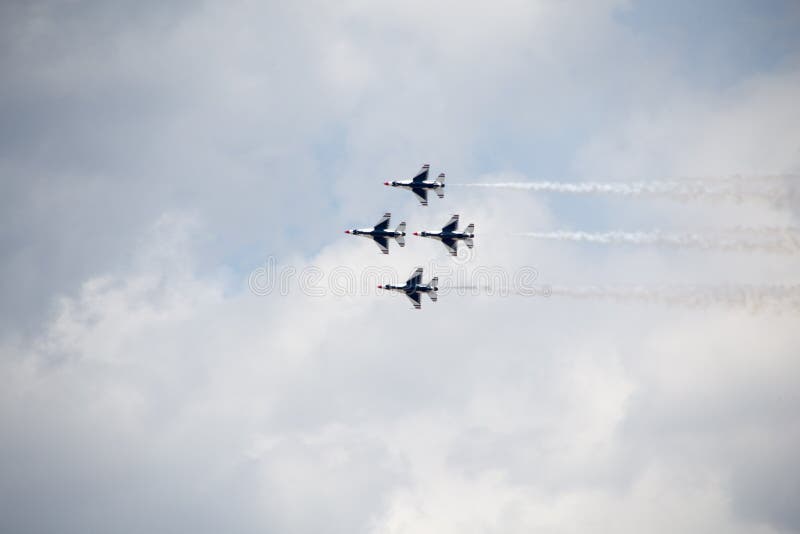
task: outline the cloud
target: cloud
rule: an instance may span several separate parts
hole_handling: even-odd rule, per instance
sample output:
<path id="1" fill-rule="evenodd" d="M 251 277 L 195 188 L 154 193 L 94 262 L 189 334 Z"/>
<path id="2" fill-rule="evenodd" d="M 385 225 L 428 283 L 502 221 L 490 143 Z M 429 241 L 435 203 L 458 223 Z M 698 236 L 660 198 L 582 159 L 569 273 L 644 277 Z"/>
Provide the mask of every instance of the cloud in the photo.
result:
<path id="1" fill-rule="evenodd" d="M 796 70 L 790 60 L 765 72 L 755 67 L 721 90 L 669 69 L 672 50 L 640 48 L 648 27 L 629 25 L 630 3 L 611 2 L 580 6 L 513 2 L 491 9 L 477 3 L 378 5 L 353 1 L 334 7 L 323 4 L 171 4 L 156 9 L 74 4 L 4 4 L 2 71 L 14 82 L 1 89 L 2 132 L 3 294 L 0 413 L 5 438 L 0 444 L 0 530 L 6 531 L 463 532 L 551 530 L 786 532 L 800 529 L 794 508 L 797 391 L 795 315 L 572 300 L 547 297 L 449 295 L 415 313 L 400 295 L 309 296 L 297 290 L 259 297 L 246 291 L 247 275 L 274 253 L 283 267 L 363 270 L 381 266 L 401 278 L 417 266 L 453 265 L 440 244 L 418 240 L 384 258 L 370 242 L 341 235 L 344 228 L 369 224 L 387 209 L 415 230 L 440 226 L 453 211 L 477 224 L 476 255 L 463 269 L 536 267 L 542 284 L 796 284 L 795 257 L 675 250 L 602 250 L 502 238 L 510 230 L 553 231 L 576 223 L 594 233 L 607 225 L 629 228 L 792 226 L 796 214 L 784 206 L 677 206 L 657 201 L 593 199 L 591 204 L 525 192 L 453 191 L 423 212 L 410 196 L 379 186 L 389 176 L 413 172 L 425 159 L 448 172 L 448 179 L 490 181 L 519 174 L 580 179 L 796 172 L 794 93 Z"/>

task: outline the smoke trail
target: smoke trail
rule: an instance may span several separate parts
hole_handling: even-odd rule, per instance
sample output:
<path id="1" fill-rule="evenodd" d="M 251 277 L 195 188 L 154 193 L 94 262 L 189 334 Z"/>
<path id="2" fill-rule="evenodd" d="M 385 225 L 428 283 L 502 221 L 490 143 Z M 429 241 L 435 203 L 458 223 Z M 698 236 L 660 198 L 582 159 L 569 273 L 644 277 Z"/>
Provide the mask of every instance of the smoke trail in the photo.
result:
<path id="1" fill-rule="evenodd" d="M 617 231 L 598 233 L 575 231 L 532 232 L 516 233 L 512 235 L 539 239 L 607 244 L 626 244 L 660 246 L 709 250 L 736 251 L 754 251 L 781 254 L 792 254 L 800 252 L 800 229 L 767 227 L 763 228 L 741 228 L 704 233 L 665 233 L 660 231 L 640 232 L 625 232 Z"/>
<path id="2" fill-rule="evenodd" d="M 550 286 L 544 289 L 546 295 L 592 300 L 609 300 L 627 302 L 644 302 L 701 309 L 713 307 L 720 307 L 732 309 L 744 309 L 753 313 L 770 310 L 781 311 L 800 312 L 800 285 L 776 285 L 766 286 L 744 285 L 726 286 L 675 286 L 653 287 L 631 286 Z"/>
<path id="3" fill-rule="evenodd" d="M 779 204 L 785 203 L 789 197 L 797 197 L 798 191 L 791 179 L 780 176 L 744 177 L 735 176 L 727 178 L 723 177 L 683 180 L 626 182 L 581 182 L 575 183 L 544 181 L 526 182 L 470 183 L 450 184 L 454 186 L 526 190 L 537 192 L 551 192 L 581 195 L 590 194 L 600 194 L 626 196 L 647 196 L 667 198 L 682 201 L 706 199 L 729 200 L 740 202 L 752 199 L 763 200 Z"/>
<path id="4" fill-rule="evenodd" d="M 513 294 L 526 297 L 562 297 L 574 299 L 655 304 L 695 309 L 721 308 L 734 310 L 739 309 L 754 313 L 771 311 L 776 312 L 800 313 L 800 284 L 770 285 L 675 285 L 653 286 L 623 285 L 577 285 L 573 286 L 557 285 L 531 285 L 500 287 L 493 284 L 440 286 L 440 292 L 449 295 L 451 290 L 470 289 L 469 293 L 455 291 L 455 295 L 480 295 L 506 297 Z"/>

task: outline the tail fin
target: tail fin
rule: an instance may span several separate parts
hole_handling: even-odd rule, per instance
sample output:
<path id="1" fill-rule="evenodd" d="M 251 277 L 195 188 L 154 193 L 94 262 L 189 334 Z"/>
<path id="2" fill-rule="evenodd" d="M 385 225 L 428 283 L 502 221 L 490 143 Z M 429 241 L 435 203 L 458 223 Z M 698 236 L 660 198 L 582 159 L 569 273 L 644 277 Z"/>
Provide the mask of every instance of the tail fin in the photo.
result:
<path id="1" fill-rule="evenodd" d="M 436 193 L 439 198 L 443 198 L 444 196 L 444 190 L 443 190 L 445 179 L 445 173 L 440 173 L 437 179 L 438 183 L 442 184 L 442 187 L 434 189 Z"/>
<path id="2" fill-rule="evenodd" d="M 433 277 L 431 280 L 430 285 L 433 289 L 433 290 L 427 293 L 431 300 L 431 301 L 436 302 L 438 298 L 438 277 Z"/>
<path id="3" fill-rule="evenodd" d="M 464 234 L 472 236 L 474 235 L 475 225 L 471 223 L 464 230 Z M 474 245 L 473 238 L 471 237 L 467 237 L 463 239 L 466 246 L 470 249 L 472 249 Z"/>
<path id="4" fill-rule="evenodd" d="M 404 240 L 406 224 L 405 222 L 401 222 L 397 227 L 395 231 L 399 234 L 394 238 L 400 247 L 405 247 L 405 238 Z"/>

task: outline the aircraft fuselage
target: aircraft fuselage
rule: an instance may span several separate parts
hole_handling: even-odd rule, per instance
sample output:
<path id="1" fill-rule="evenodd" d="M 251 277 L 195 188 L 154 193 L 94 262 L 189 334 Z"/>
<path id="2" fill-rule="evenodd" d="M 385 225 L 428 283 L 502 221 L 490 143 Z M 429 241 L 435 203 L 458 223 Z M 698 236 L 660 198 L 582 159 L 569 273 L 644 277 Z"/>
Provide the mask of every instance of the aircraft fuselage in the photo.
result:
<path id="1" fill-rule="evenodd" d="M 383 289 L 402 292 L 407 293 L 413 293 L 417 292 L 424 293 L 434 292 L 438 291 L 438 287 L 434 287 L 428 284 L 422 285 L 395 285 L 388 284 L 380 286 Z"/>
<path id="2" fill-rule="evenodd" d="M 386 184 L 395 187 L 399 187 L 409 189 L 437 189 L 444 188 L 445 184 L 439 182 L 433 181 L 434 182 L 426 181 L 421 182 L 405 181 L 393 181 Z"/>
<path id="3" fill-rule="evenodd" d="M 381 237 L 394 238 L 406 236 L 406 232 L 401 232 L 389 230 L 360 229 L 359 229 L 355 229 L 347 232 L 353 235 L 360 235 L 370 237 Z"/>
<path id="4" fill-rule="evenodd" d="M 426 237 L 438 240 L 462 240 L 467 239 L 474 238 L 475 234 L 474 233 L 452 232 L 431 232 L 421 231 L 418 235 L 422 237 Z"/>

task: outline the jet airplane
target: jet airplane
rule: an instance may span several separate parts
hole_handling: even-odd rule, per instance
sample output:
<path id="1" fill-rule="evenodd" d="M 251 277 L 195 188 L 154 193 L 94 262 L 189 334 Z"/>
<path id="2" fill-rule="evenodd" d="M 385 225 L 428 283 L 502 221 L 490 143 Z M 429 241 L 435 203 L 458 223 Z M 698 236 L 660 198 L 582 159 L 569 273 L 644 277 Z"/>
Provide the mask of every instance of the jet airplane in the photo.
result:
<path id="1" fill-rule="evenodd" d="M 422 284 L 423 268 L 418 267 L 404 285 L 400 286 L 392 285 L 379 285 L 378 288 L 395 291 L 402 292 L 411 300 L 415 309 L 421 309 L 421 294 L 426 293 L 433 302 L 436 302 L 438 297 L 438 277 L 433 277 L 429 284 Z"/>
<path id="2" fill-rule="evenodd" d="M 459 219 L 459 214 L 454 214 L 449 221 L 439 232 L 429 232 L 425 231 L 412 233 L 416 236 L 427 237 L 440 240 L 452 256 L 457 256 L 458 250 L 457 246 L 459 240 L 463 240 L 468 248 L 473 248 L 474 228 L 474 224 L 469 224 L 462 233 L 457 231 Z"/>
<path id="3" fill-rule="evenodd" d="M 360 229 L 346 230 L 345 234 L 360 235 L 372 239 L 380 249 L 383 254 L 389 254 L 389 239 L 394 238 L 400 247 L 405 247 L 405 232 L 406 222 L 401 222 L 394 231 L 388 229 L 390 223 L 391 213 L 385 213 L 378 223 L 371 229 Z"/>
<path id="4" fill-rule="evenodd" d="M 433 189 L 439 198 L 444 198 L 445 177 L 445 173 L 440 173 L 437 179 L 433 181 L 427 181 L 430 164 L 424 164 L 416 176 L 410 180 L 404 181 L 398 181 L 384 182 L 385 186 L 399 187 L 409 189 L 414 193 L 423 206 L 428 206 L 428 190 Z"/>

